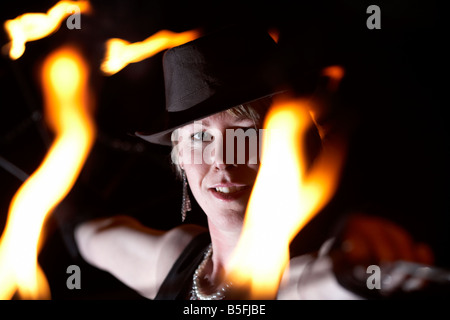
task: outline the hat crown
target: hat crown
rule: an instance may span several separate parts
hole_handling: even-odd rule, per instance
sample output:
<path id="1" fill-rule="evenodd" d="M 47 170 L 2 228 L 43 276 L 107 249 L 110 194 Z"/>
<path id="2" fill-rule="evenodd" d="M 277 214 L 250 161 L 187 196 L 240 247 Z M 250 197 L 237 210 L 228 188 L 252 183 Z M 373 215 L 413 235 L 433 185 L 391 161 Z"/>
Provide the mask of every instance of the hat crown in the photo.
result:
<path id="1" fill-rule="evenodd" d="M 233 27 L 210 34 L 177 47 L 170 49 L 164 54 L 163 61 L 166 101 L 166 111 L 171 112 L 184 111 L 194 107 L 216 96 L 233 95 L 242 90 L 250 91 L 268 85 L 264 81 L 262 74 L 263 67 L 270 54 L 274 52 L 276 45 L 268 33 L 255 28 L 243 28 Z"/>

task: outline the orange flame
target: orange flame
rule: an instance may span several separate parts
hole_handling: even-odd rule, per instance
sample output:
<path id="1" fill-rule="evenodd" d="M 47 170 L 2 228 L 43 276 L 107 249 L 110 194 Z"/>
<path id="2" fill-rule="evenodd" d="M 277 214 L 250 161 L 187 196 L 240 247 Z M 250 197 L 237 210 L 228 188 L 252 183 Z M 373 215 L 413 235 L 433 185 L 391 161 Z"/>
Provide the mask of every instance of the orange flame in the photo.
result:
<path id="1" fill-rule="evenodd" d="M 90 12 L 91 8 L 89 1 L 79 0 L 81 1 L 60 1 L 45 13 L 27 13 L 19 16 L 12 20 L 8 20 L 4 23 L 4 27 L 11 41 L 9 44 L 10 48 L 9 54 L 11 59 L 15 60 L 22 56 L 25 50 L 25 46 L 26 42 L 32 41 L 44 38 L 57 30 L 63 20 L 74 12 L 81 13 Z"/>
<path id="2" fill-rule="evenodd" d="M 40 166 L 25 182 L 20 188 L 12 200 L 4 233 L 0 240 L 0 299 L 11 299 L 17 290 L 22 299 L 50 299 L 50 290 L 45 276 L 37 261 L 38 253 L 41 244 L 39 239 L 43 226 L 48 215 L 69 192 L 76 180 L 92 145 L 95 134 L 95 127 L 90 116 L 89 107 L 91 103 L 87 84 L 88 78 L 88 66 L 75 49 L 63 48 L 50 55 L 44 62 L 42 76 L 45 105 L 46 120 L 55 133 L 55 140 Z"/>
<path id="3" fill-rule="evenodd" d="M 278 43 L 280 35 L 280 33 L 279 29 L 275 28 L 272 28 L 268 30 L 269 34 L 273 40 L 277 43 Z"/>
<path id="4" fill-rule="evenodd" d="M 343 67 L 337 65 L 333 65 L 325 68 L 322 71 L 322 75 L 329 78 L 328 87 L 327 89 L 332 92 L 336 91 L 343 77 L 344 77 L 345 71 Z"/>
<path id="5" fill-rule="evenodd" d="M 335 191 L 344 157 L 342 150 L 338 145 L 325 146 L 311 168 L 307 170 L 305 156 L 303 152 L 304 148 L 300 142 L 306 130 L 312 123 L 307 101 L 290 99 L 275 101 L 266 119 L 261 165 L 247 209 L 242 234 L 230 265 L 229 280 L 246 291 L 251 299 L 272 299 L 276 297 L 282 275 L 289 261 L 289 244 L 295 236 L 307 223 L 330 199 Z"/>
<path id="6" fill-rule="evenodd" d="M 326 78 L 324 84 L 325 84 L 320 92 L 316 97 L 316 102 L 314 110 L 311 110 L 311 117 L 319 132 L 319 134 L 323 139 L 328 133 L 328 131 L 332 130 L 333 124 L 326 124 L 327 121 L 323 121 L 323 117 L 330 113 L 330 107 L 331 101 L 338 90 L 341 82 L 345 75 L 345 70 L 342 66 L 338 65 L 333 65 L 326 67 L 322 70 L 321 75 L 322 77 Z"/>
<path id="7" fill-rule="evenodd" d="M 130 63 L 138 62 L 150 57 L 163 50 L 186 43 L 199 37 L 201 33 L 197 30 L 191 30 L 180 33 L 176 33 L 166 30 L 162 30 L 141 42 L 131 43 L 125 40 L 114 38 L 108 40 L 106 44 L 106 56 L 101 66 L 101 70 L 107 75 L 111 75 L 116 73 Z"/>

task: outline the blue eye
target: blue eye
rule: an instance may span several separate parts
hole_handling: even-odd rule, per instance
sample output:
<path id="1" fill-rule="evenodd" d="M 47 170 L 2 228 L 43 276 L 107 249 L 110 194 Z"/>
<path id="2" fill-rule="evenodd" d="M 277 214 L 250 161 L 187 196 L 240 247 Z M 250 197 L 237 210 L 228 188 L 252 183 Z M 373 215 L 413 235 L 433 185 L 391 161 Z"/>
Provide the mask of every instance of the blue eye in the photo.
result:
<path id="1" fill-rule="evenodd" d="M 205 131 L 200 131 L 198 132 L 193 134 L 191 137 L 192 140 L 197 142 L 210 141 L 212 140 L 212 138 L 211 134 Z"/>

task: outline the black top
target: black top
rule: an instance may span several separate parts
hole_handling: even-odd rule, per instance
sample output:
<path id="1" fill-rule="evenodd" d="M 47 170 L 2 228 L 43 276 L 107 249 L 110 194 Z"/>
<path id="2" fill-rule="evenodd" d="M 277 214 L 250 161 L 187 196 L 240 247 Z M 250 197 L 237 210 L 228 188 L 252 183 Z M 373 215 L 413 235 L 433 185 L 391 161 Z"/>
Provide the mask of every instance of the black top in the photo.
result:
<path id="1" fill-rule="evenodd" d="M 172 267 L 162 284 L 154 300 L 186 300 L 188 298 L 192 284 L 193 273 L 203 259 L 205 250 L 211 242 L 209 232 L 206 232 L 194 237 L 181 254 Z"/>

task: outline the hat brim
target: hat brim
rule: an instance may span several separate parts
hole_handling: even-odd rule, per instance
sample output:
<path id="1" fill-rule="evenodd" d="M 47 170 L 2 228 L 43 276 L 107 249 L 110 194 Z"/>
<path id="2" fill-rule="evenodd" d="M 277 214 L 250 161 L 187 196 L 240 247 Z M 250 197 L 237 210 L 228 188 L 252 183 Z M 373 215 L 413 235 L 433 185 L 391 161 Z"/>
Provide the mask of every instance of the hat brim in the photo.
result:
<path id="1" fill-rule="evenodd" d="M 277 95 L 285 92 L 288 90 L 268 91 L 262 92 L 250 92 L 240 95 L 241 99 L 236 99 L 236 93 L 223 96 L 214 96 L 211 98 L 202 102 L 194 107 L 184 111 L 174 112 L 167 112 L 165 115 L 165 129 L 155 132 L 135 132 L 135 135 L 151 143 L 170 146 L 172 145 L 172 132 L 178 128 L 215 114 L 243 104 L 248 104 L 261 99 Z M 234 97 L 231 99 L 228 97 Z"/>

